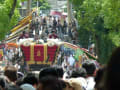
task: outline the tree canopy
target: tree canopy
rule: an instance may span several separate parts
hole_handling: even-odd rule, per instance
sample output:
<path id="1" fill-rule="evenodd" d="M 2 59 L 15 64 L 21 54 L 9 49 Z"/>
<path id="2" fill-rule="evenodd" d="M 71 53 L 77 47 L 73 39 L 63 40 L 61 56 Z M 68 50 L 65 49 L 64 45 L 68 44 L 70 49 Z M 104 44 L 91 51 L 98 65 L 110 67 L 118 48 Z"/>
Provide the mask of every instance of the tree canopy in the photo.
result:
<path id="1" fill-rule="evenodd" d="M 48 4 L 47 0 L 38 0 L 33 0 L 32 5 L 32 7 L 37 7 L 36 3 L 38 2 L 36 1 L 38 1 L 39 5 L 38 3 L 38 7 L 42 10 L 46 10 L 50 9 L 50 5 Z"/>
<path id="2" fill-rule="evenodd" d="M 17 24 L 19 16 L 19 12 L 16 8 L 16 6 L 20 5 L 18 4 L 19 2 L 19 0 L 0 0 L 0 14 L 1 12 L 0 17 L 0 40 L 1 40 L 5 37 L 5 33 L 6 35 L 12 27 Z"/>
<path id="3" fill-rule="evenodd" d="M 99 59 L 98 60 L 102 63 L 106 63 L 112 51 L 115 47 L 119 46 L 120 42 L 120 32 L 119 34 L 120 28 L 120 15 L 119 17 L 120 9 L 120 1 L 118 0 L 71 0 L 74 6 L 74 8 L 77 12 L 76 17 L 79 23 L 80 27 L 79 31 L 80 45 L 81 43 L 83 47 L 87 48 L 88 45 L 92 43 L 95 43 L 96 45 L 96 52 L 98 56 Z"/>

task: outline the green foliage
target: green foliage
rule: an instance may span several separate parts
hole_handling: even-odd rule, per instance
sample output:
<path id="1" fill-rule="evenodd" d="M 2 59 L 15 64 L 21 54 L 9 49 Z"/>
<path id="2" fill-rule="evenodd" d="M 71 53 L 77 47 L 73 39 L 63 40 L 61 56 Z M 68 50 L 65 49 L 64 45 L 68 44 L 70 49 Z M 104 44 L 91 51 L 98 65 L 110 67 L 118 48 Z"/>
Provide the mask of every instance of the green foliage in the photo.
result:
<path id="1" fill-rule="evenodd" d="M 34 0 L 32 3 L 32 8 L 37 7 L 37 1 L 38 1 L 39 5 L 38 3 L 39 6 L 38 7 L 42 10 L 49 10 L 50 8 L 50 6 L 46 0 L 38 0 Z"/>
<path id="2" fill-rule="evenodd" d="M 20 16 L 19 11 L 16 9 L 15 8 L 14 15 L 13 14 L 12 18 L 9 25 L 10 25 L 10 29 L 12 29 L 14 25 L 15 26 L 18 22 L 18 20 Z"/>
<path id="3" fill-rule="evenodd" d="M 80 43 L 83 48 L 88 48 L 89 42 L 90 31 L 87 30 L 83 28 L 82 27 L 79 31 L 79 37 Z"/>
<path id="4" fill-rule="evenodd" d="M 4 5 L 1 4 L 0 7 L 0 14 L 1 12 L 0 17 L 0 38 L 1 40 L 4 36 L 7 30 L 7 26 L 9 23 L 9 16 L 6 14 L 7 10 Z"/>
<path id="5" fill-rule="evenodd" d="M 74 2 L 75 7 L 76 7 L 82 4 L 84 0 L 70 0 L 73 4 Z"/>
<path id="6" fill-rule="evenodd" d="M 19 13 L 17 9 L 15 9 L 15 10 L 11 19 L 10 20 L 9 14 L 13 5 L 12 5 L 14 0 L 5 0 L 4 2 L 0 3 L 0 14 L 1 12 L 0 17 L 0 40 L 2 40 L 9 31 L 11 29 L 12 29 L 13 26 L 17 24 L 19 16 Z"/>
<path id="7" fill-rule="evenodd" d="M 0 3 L 3 4 L 4 0 L 0 0 Z"/>
<path id="8" fill-rule="evenodd" d="M 79 56 L 84 54 L 84 51 L 80 50 L 82 49 L 77 49 L 75 52 L 75 57 L 74 55 L 75 60 L 79 61 Z"/>
<path id="9" fill-rule="evenodd" d="M 101 63 L 105 63 L 107 62 L 109 57 L 111 54 L 112 50 L 116 47 L 120 45 L 120 38 L 119 40 L 120 35 L 119 30 L 120 32 L 120 1 L 118 0 L 71 0 L 74 5 L 74 9 L 78 12 L 77 13 L 76 17 L 79 23 L 80 27 L 79 33 L 80 43 L 83 47 L 86 47 L 92 42 L 96 44 L 96 52 L 98 56 L 99 59 L 98 59 Z M 91 42 L 89 41 L 90 37 L 92 39 Z M 77 3 L 82 2 L 79 4 Z"/>
<path id="10" fill-rule="evenodd" d="M 102 11 L 101 11 L 104 15 L 104 23 L 106 28 L 109 28 L 113 30 L 115 29 L 119 29 L 120 27 L 120 21 L 119 23 L 120 19 L 120 15 L 119 17 L 120 9 L 120 1 L 118 0 L 113 1 L 115 0 L 105 0 L 104 2 L 103 0 Z"/>

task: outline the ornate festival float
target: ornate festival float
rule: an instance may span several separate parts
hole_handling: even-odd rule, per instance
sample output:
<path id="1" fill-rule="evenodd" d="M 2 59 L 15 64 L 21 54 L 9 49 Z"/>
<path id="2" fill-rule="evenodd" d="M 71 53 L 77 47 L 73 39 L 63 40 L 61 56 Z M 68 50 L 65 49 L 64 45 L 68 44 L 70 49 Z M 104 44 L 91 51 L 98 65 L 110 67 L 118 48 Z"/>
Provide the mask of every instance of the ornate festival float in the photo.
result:
<path id="1" fill-rule="evenodd" d="M 79 67 L 80 67 L 84 59 L 89 59 L 96 60 L 97 58 L 93 55 L 91 54 L 85 49 L 67 42 L 63 42 L 57 39 L 48 39 L 46 43 L 45 43 L 41 40 L 39 40 L 39 43 L 34 42 L 30 39 L 23 39 L 25 40 L 21 40 L 18 44 L 19 48 L 20 47 L 24 57 L 25 62 L 32 68 L 32 66 L 39 66 L 39 68 L 40 68 L 53 65 L 62 65 L 62 64 L 64 60 L 65 55 L 66 57 L 71 54 L 75 56 L 74 57 L 76 61 L 76 66 Z M 59 56 L 60 54 L 60 58 Z"/>

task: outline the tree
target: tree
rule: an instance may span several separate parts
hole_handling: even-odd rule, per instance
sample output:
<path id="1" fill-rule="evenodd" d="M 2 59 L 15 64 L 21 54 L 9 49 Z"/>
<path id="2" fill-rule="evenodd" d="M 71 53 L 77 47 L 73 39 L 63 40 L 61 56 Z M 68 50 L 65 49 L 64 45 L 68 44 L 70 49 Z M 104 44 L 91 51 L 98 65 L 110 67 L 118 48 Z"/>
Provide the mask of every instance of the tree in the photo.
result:
<path id="1" fill-rule="evenodd" d="M 50 8 L 50 6 L 46 0 L 37 0 L 33 0 L 32 5 L 33 8 L 38 6 L 36 5 L 37 1 L 38 1 L 39 5 L 38 3 L 39 6 L 38 7 L 42 10 L 49 10 Z"/>
<path id="2" fill-rule="evenodd" d="M 19 5 L 18 2 L 19 4 L 19 0 L 3 0 L 5 1 L 1 0 L 0 3 L 0 14 L 1 12 L 0 17 L 0 28 L 1 26 L 0 31 L 0 40 L 2 40 L 12 27 L 17 24 L 19 16 L 19 12 L 16 8 L 17 5 Z"/>
<path id="3" fill-rule="evenodd" d="M 85 47 L 89 45 L 89 43 L 94 43 L 96 44 L 96 50 L 98 57 L 99 62 L 104 63 L 106 63 L 113 49 L 119 45 L 120 43 L 120 38 L 119 40 L 120 34 L 119 32 L 120 28 L 120 15 L 119 17 L 120 9 L 120 4 L 119 0 L 72 0 L 70 1 L 74 4 L 74 8 L 77 12 L 77 17 L 76 17 L 78 21 L 80 26 L 79 35 L 80 38 L 82 42 L 79 44 L 82 44 L 83 47 Z M 89 42 L 89 38 L 93 39 Z M 80 4 L 77 3 L 81 2 L 80 3 Z M 87 32 L 87 36 L 86 34 Z"/>
<path id="4" fill-rule="evenodd" d="M 16 5 L 17 5 L 17 0 L 13 0 L 12 7 L 9 13 L 9 18 L 11 19 L 14 13 Z"/>

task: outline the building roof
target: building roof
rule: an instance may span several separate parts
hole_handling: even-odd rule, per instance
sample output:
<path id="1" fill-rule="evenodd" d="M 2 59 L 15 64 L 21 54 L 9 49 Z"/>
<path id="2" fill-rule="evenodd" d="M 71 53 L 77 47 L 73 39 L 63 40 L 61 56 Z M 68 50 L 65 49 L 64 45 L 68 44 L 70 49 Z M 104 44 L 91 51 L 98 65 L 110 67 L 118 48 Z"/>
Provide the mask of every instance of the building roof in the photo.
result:
<path id="1" fill-rule="evenodd" d="M 60 10 L 62 6 L 63 7 L 67 2 L 67 0 L 47 0 L 50 5 L 52 10 Z"/>

